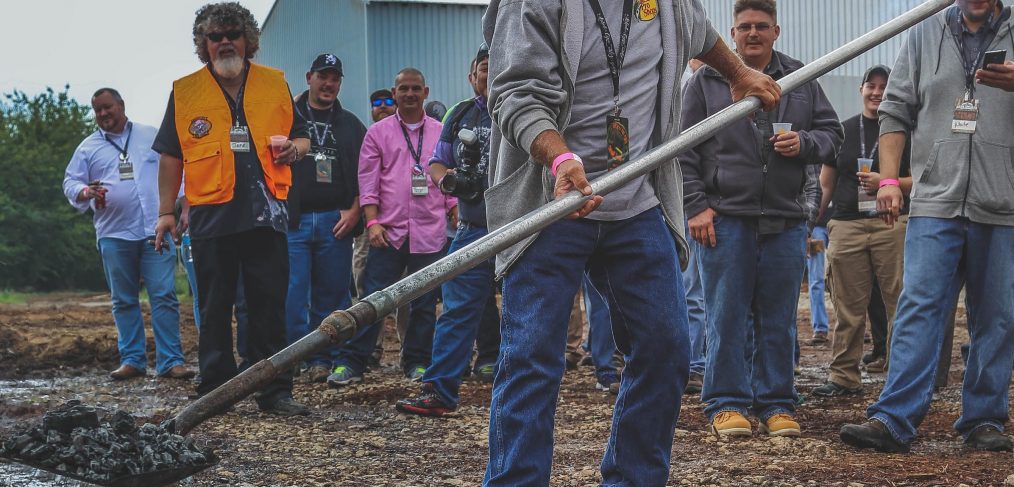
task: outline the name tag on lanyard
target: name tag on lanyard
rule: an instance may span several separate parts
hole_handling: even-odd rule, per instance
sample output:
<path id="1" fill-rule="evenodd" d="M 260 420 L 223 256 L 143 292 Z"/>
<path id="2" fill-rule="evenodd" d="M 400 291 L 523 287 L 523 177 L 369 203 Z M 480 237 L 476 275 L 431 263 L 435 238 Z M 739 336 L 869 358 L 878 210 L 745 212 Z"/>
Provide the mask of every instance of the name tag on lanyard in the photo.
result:
<path id="1" fill-rule="evenodd" d="M 244 126 L 233 126 L 230 130 L 230 148 L 235 152 L 250 152 L 250 136 L 248 127 Z"/>
<path id="2" fill-rule="evenodd" d="M 413 172 L 411 182 L 411 190 L 413 196 L 424 196 L 428 195 L 428 188 L 427 175 L 422 170 L 421 166 L 417 164 L 413 168 Z"/>
<path id="3" fill-rule="evenodd" d="M 119 156 L 118 168 L 119 178 L 121 181 L 134 180 L 134 173 L 133 166 L 129 158 L 129 156 L 125 153 L 121 153 Z"/>
<path id="4" fill-rule="evenodd" d="M 952 122 L 952 132 L 960 134 L 974 134 L 976 130 L 980 101 L 967 97 L 957 101 Z"/>

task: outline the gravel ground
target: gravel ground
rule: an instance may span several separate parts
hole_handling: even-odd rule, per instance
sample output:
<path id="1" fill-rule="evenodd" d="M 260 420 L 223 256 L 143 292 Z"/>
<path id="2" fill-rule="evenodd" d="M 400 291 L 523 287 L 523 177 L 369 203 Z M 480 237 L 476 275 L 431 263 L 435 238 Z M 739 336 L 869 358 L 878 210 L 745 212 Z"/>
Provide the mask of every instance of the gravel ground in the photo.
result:
<path id="1" fill-rule="evenodd" d="M 454 486 L 479 484 L 485 467 L 490 386 L 466 381 L 462 391 L 462 408 L 444 420 L 401 415 L 392 407 L 397 400 L 416 391 L 417 386 L 407 382 L 397 370 L 397 344 L 392 337 L 386 345 L 385 367 L 368 375 L 364 383 L 335 392 L 322 384 L 297 383 L 295 397 L 312 408 L 310 417 L 283 419 L 259 413 L 251 400 L 242 401 L 234 411 L 207 421 L 191 433 L 199 443 L 214 448 L 222 463 L 179 484 L 191 486 L 232 485 Z M 921 435 L 909 455 L 870 454 L 844 446 L 836 436 L 841 424 L 862 420 L 865 406 L 875 399 L 883 383 L 883 374 L 864 375 L 865 394 L 844 399 L 807 399 L 798 412 L 805 433 L 798 439 L 760 437 L 724 442 L 707 433 L 700 398 L 685 396 L 676 434 L 670 485 L 848 486 L 875 485 L 1014 485 L 1014 455 L 964 451 L 951 426 L 960 410 L 960 359 L 956 349 L 950 386 L 941 391 L 921 429 Z M 41 417 L 44 411 L 74 397 L 103 408 L 126 410 L 147 421 L 158 422 L 187 404 L 192 385 L 150 377 L 115 384 L 106 379 L 106 372 L 115 367 L 115 336 L 108 309 L 99 305 L 101 298 L 66 295 L 18 306 L 0 305 L 0 438 Z M 598 485 L 598 466 L 607 436 L 613 396 L 595 390 L 590 366 L 566 373 L 558 406 L 552 486 Z M 804 395 L 824 380 L 830 348 L 803 346 L 798 388 Z M 0 463 L 0 485 L 78 485 L 12 464 Z M 192 317 L 184 308 L 184 346 L 189 361 L 196 360 Z M 799 310 L 800 336 L 809 337 L 807 309 Z M 958 343 L 966 338 L 963 316 L 959 316 Z"/>

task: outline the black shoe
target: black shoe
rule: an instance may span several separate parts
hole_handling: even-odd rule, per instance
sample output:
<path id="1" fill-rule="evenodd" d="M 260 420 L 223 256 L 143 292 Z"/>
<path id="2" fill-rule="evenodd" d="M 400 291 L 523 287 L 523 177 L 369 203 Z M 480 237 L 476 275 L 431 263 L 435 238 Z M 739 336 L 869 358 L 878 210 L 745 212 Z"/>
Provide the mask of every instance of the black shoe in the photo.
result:
<path id="1" fill-rule="evenodd" d="M 875 354 L 871 351 L 863 355 L 861 361 L 863 365 L 866 365 L 876 360 L 882 356 Z"/>
<path id="2" fill-rule="evenodd" d="M 983 425 L 973 430 L 969 435 L 965 441 L 965 445 L 971 448 L 984 451 L 993 451 L 997 452 L 1001 451 L 1010 452 L 1014 449 L 1014 445 L 1009 437 L 992 425 Z"/>
<path id="3" fill-rule="evenodd" d="M 857 448 L 871 448 L 883 453 L 909 453 L 910 445 L 897 441 L 889 432 L 884 424 L 878 421 L 871 420 L 859 425 L 853 424 L 846 424 L 840 430 L 840 438 L 844 443 Z"/>
<path id="4" fill-rule="evenodd" d="M 812 390 L 811 393 L 816 396 L 829 397 L 833 397 L 849 395 L 854 395 L 862 393 L 862 387 L 851 389 L 829 381 L 826 383 Z"/>
<path id="5" fill-rule="evenodd" d="M 283 397 L 270 403 L 259 405 L 260 410 L 267 413 L 286 417 L 308 415 L 309 411 L 306 407 L 296 401 L 291 397 Z"/>
<path id="6" fill-rule="evenodd" d="M 402 399 L 396 403 L 396 409 L 403 412 L 417 415 L 439 417 L 456 410 L 456 408 L 448 405 L 432 390 L 432 386 L 425 384 L 421 394 L 413 398 Z"/>
<path id="7" fill-rule="evenodd" d="M 697 394 L 702 391 L 703 383 L 703 374 L 691 372 L 689 376 L 689 379 L 684 391 L 684 394 Z"/>

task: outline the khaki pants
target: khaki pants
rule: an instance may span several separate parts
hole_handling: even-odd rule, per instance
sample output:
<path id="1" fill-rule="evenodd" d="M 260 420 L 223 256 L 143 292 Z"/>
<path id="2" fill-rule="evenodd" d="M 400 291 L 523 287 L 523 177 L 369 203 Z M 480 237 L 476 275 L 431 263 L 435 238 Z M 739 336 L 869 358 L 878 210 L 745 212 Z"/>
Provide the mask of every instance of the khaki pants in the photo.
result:
<path id="1" fill-rule="evenodd" d="M 581 346 L 583 341 L 585 328 L 585 314 L 581 307 L 582 293 L 579 291 L 574 299 L 568 327 L 567 343 L 566 348 L 566 358 L 567 362 L 575 364 L 579 363 L 584 354 Z"/>
<path id="2" fill-rule="evenodd" d="M 908 217 L 903 216 L 891 229 L 881 219 L 832 220 L 828 226 L 830 244 L 827 253 L 829 275 L 833 277 L 832 301 L 837 317 L 837 321 L 832 340 L 832 359 L 829 369 L 829 381 L 848 388 L 861 388 L 861 375 L 859 367 L 862 355 L 867 312 L 873 280 L 877 278 L 887 313 L 889 343 L 898 299 L 902 288 L 904 240 Z"/>

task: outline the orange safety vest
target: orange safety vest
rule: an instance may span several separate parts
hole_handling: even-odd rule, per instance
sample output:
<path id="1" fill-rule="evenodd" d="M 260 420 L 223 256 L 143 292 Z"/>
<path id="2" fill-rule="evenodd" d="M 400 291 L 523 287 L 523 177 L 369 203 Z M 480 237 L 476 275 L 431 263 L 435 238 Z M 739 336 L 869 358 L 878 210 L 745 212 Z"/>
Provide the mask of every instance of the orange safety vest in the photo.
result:
<path id="1" fill-rule="evenodd" d="M 173 83 L 176 130 L 182 148 L 186 199 L 191 206 L 227 203 L 233 199 L 235 184 L 235 156 L 230 147 L 230 129 L 234 123 L 229 103 L 209 68 L 205 66 L 194 73 L 177 80 Z M 292 99 L 282 71 L 250 62 L 242 101 L 252 145 L 261 164 L 267 188 L 279 200 L 286 200 L 292 181 L 289 165 L 274 163 L 270 151 L 270 135 L 289 135 L 293 122 Z"/>

